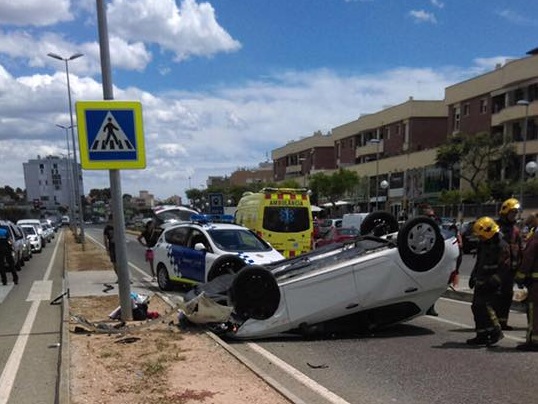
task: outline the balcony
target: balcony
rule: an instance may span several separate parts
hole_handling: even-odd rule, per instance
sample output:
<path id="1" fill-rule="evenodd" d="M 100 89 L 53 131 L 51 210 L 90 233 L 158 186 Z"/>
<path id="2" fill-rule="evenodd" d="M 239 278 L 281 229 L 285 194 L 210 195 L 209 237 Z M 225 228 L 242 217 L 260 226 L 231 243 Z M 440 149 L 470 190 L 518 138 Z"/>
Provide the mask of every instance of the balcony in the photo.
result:
<path id="1" fill-rule="evenodd" d="M 359 158 L 365 156 L 380 153 L 378 154 L 382 154 L 384 150 L 384 141 L 382 140 L 378 143 L 371 143 L 369 142 L 365 145 L 356 147 L 355 156 L 357 158 Z"/>
<path id="2" fill-rule="evenodd" d="M 522 105 L 513 105 L 505 108 L 496 113 L 491 115 L 491 126 L 498 126 L 508 122 L 519 120 L 524 120 L 526 115 L 526 107 Z M 529 116 L 538 116 L 538 102 L 533 102 L 529 104 L 529 108 L 528 112 Z"/>

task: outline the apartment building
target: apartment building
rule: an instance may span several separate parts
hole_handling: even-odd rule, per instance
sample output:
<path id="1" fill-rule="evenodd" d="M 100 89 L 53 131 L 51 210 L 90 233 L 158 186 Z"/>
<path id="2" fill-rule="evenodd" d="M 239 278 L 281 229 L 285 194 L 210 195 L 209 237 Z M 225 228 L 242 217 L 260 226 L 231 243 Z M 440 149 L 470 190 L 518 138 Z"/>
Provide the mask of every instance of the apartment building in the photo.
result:
<path id="1" fill-rule="evenodd" d="M 54 210 L 61 206 L 65 207 L 69 207 L 74 190 L 73 181 L 75 164 L 73 160 L 62 157 L 50 155 L 43 158 L 40 156 L 23 164 L 23 168 L 27 199 L 30 204 L 39 199 L 42 208 Z M 79 189 L 81 198 L 84 195 L 82 177 L 78 175 Z M 81 173 L 80 166 L 76 173 Z"/>
<path id="2" fill-rule="evenodd" d="M 492 71 L 446 88 L 444 100 L 436 101 L 410 99 L 404 103 L 370 114 L 361 116 L 357 119 L 333 128 L 330 135 L 323 138 L 324 147 L 319 149 L 316 155 L 329 161 L 332 152 L 334 164 L 323 169 L 328 171 L 340 168 L 356 171 L 359 176 L 368 178 L 368 189 L 359 189 L 351 198 L 364 209 L 372 209 L 374 205 L 388 203 L 393 213 L 421 202 L 434 203 L 443 189 L 459 189 L 465 185 L 444 170 L 435 166 L 438 146 L 455 134 L 502 133 L 506 142 L 513 143 L 523 162 L 536 161 L 538 150 L 538 132 L 536 121 L 538 114 L 538 69 L 538 48 L 529 52 L 526 57 L 507 61 Z M 318 139 L 314 136 L 286 144 L 273 151 L 275 177 L 277 181 L 298 176 L 308 177 L 313 167 L 305 163 L 312 146 Z M 499 169 L 499 176 L 518 180 L 525 164 L 520 164 L 519 170 L 509 173 Z M 380 186 L 384 179 L 390 184 L 385 189 Z"/>

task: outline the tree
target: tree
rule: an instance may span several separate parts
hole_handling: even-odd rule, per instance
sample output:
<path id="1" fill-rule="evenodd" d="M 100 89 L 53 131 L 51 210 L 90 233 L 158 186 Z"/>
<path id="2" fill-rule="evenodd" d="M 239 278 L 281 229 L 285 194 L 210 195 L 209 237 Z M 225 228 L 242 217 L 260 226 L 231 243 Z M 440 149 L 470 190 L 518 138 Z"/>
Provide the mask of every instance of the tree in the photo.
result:
<path id="1" fill-rule="evenodd" d="M 343 198 L 348 193 L 354 190 L 354 188 L 359 184 L 359 178 L 356 172 L 344 169 L 340 169 L 329 176 L 323 173 L 317 173 L 311 176 L 309 184 L 314 196 L 313 200 L 317 201 L 322 196 L 326 197 L 334 205 L 336 201 Z"/>
<path id="2" fill-rule="evenodd" d="M 468 182 L 473 192 L 478 195 L 484 193 L 485 187 L 490 189 L 496 178 L 484 173 L 489 173 L 493 165 L 501 163 L 508 168 L 515 154 L 513 145 L 504 142 L 502 133 L 491 134 L 486 132 L 476 134 L 472 135 L 461 134 L 451 137 L 447 142 L 439 147 L 437 153 L 436 166 L 447 169 L 453 173 L 455 168 L 458 167 L 460 177 Z"/>

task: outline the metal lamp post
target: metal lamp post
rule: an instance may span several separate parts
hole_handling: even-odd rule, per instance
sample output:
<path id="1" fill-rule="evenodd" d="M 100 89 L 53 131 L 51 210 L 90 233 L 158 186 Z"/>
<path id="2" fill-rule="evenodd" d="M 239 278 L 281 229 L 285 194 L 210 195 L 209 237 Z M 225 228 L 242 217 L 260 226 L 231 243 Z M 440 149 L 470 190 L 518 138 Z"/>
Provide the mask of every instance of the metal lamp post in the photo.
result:
<path id="1" fill-rule="evenodd" d="M 74 200 L 73 195 L 73 188 L 71 184 L 71 179 L 68 171 L 73 171 L 71 167 L 69 167 L 71 159 L 70 158 L 70 154 L 69 137 L 68 132 L 71 127 L 64 126 L 56 123 L 56 126 L 64 130 L 66 135 L 67 158 L 66 175 L 67 179 L 68 195 L 69 208 L 70 212 L 70 217 L 74 218 L 74 208 L 73 204 Z"/>
<path id="2" fill-rule="evenodd" d="M 523 204 L 523 192 L 525 176 L 526 147 L 527 134 L 528 126 L 528 118 L 529 104 L 530 104 L 528 100 L 519 100 L 516 105 L 525 106 L 525 116 L 524 125 L 522 133 L 523 140 L 522 147 L 521 167 L 520 180 L 520 190 L 519 201 L 522 206 Z"/>
<path id="3" fill-rule="evenodd" d="M 73 158 L 74 162 L 73 171 L 73 186 L 76 198 L 74 202 L 74 207 L 78 209 L 77 221 L 78 220 L 80 228 L 80 240 L 83 245 L 84 243 L 84 223 L 82 211 L 83 208 L 80 200 L 79 179 L 81 177 L 79 171 L 75 140 L 73 116 L 71 94 L 69 72 L 69 66 L 68 62 L 83 56 L 83 54 L 79 53 L 74 54 L 67 58 L 66 58 L 54 53 L 48 53 L 47 56 L 65 62 L 66 75 L 67 79 L 67 86 L 70 121 L 70 125 L 73 149 Z"/>

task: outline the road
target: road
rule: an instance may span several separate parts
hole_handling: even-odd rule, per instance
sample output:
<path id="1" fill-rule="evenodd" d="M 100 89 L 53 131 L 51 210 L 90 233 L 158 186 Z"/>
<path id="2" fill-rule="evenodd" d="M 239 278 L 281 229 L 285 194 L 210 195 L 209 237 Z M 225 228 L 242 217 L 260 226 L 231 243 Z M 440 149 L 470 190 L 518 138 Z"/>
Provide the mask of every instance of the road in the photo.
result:
<path id="1" fill-rule="evenodd" d="M 279 386 L 299 403 L 319 404 L 334 403 L 382 403 L 393 402 L 405 404 L 438 403 L 511 403 L 536 402 L 533 373 L 538 367 L 538 354 L 515 351 L 516 344 L 524 341 L 526 319 L 524 313 L 512 312 L 510 323 L 515 326 L 497 346 L 489 349 L 468 347 L 464 341 L 474 335 L 470 303 L 442 298 L 435 304 L 440 317 L 424 316 L 370 335 L 341 335 L 312 340 L 297 338 L 284 338 L 250 342 L 244 341 L 227 341 L 223 344 L 266 376 L 271 383 Z M 59 354 L 57 346 L 60 336 L 61 306 L 49 304 L 50 300 L 62 293 L 61 264 L 64 250 L 56 247 L 55 242 L 28 262 L 21 273 L 21 284 L 11 288 L 0 303 L 1 332 L 0 363 L 4 364 L 0 384 L 0 403 L 53 403 L 55 397 Z M 127 249 L 132 277 L 149 277 L 149 269 L 144 260 L 144 248 L 137 243 L 134 236 L 127 234 Z M 102 229 L 89 227 L 86 231 L 87 236 L 102 242 Z M 468 274 L 473 264 L 473 256 L 465 255 L 461 274 Z M 183 298 L 178 291 L 168 294 L 174 302 Z M 158 292 L 153 285 L 150 292 Z"/>
<path id="2" fill-rule="evenodd" d="M 19 273 L 19 285 L 12 285 L 11 274 L 8 274 L 8 285 L 0 287 L 0 370 L 0 404 L 15 403 L 49 404 L 55 402 L 61 338 L 62 305 L 49 304 L 53 299 L 63 293 L 63 248 L 58 248 L 64 244 L 59 233 L 53 241 L 26 263 Z"/>

